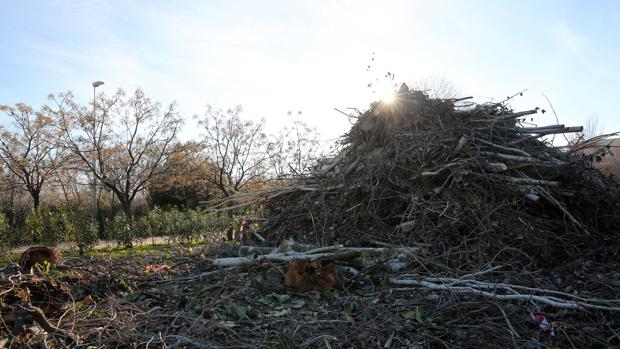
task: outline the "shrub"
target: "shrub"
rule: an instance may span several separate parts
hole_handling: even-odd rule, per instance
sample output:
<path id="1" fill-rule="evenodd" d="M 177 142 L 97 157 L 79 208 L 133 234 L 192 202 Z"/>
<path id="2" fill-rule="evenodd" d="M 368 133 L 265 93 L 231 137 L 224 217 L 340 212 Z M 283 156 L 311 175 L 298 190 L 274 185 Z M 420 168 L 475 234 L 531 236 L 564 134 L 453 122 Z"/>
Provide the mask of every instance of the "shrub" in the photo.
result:
<path id="1" fill-rule="evenodd" d="M 92 221 L 91 211 L 82 207 L 75 207 L 71 208 L 65 208 L 61 211 L 61 215 L 64 227 L 64 235 L 66 240 L 74 243 L 78 248 L 80 256 L 83 255 L 84 251 L 91 249 L 96 243 L 98 239 L 97 230 L 97 223 Z"/>
<path id="2" fill-rule="evenodd" d="M 63 240 L 64 230 L 62 219 L 57 213 L 50 209 L 46 208 L 38 208 L 31 211 L 29 215 L 26 217 L 25 226 L 25 233 L 22 237 L 22 242 L 33 243 L 42 243 L 46 245 L 54 245 Z"/>
<path id="3" fill-rule="evenodd" d="M 119 213 L 112 219 L 107 220 L 106 225 L 106 230 L 110 237 L 116 241 L 119 245 L 121 244 L 128 247 L 132 246 L 134 237 L 134 233 L 132 229 L 131 223 L 127 218 L 124 213 Z"/>
<path id="4" fill-rule="evenodd" d="M 12 247 L 13 243 L 10 233 L 10 227 L 6 215 L 2 212 L 0 212 L 0 254 L 5 255 L 10 247 Z"/>
<path id="5" fill-rule="evenodd" d="M 232 227 L 233 219 L 227 215 L 206 215 L 207 220 L 205 229 L 201 233 L 203 241 L 208 242 L 218 242 L 225 236 L 225 232 Z"/>
<path id="6" fill-rule="evenodd" d="M 155 208 L 149 211 L 147 215 L 143 218 L 148 222 L 147 233 L 149 237 L 153 237 L 162 236 L 166 235 L 165 226 L 164 227 L 165 221 L 164 213 L 159 207 L 155 207 Z"/>

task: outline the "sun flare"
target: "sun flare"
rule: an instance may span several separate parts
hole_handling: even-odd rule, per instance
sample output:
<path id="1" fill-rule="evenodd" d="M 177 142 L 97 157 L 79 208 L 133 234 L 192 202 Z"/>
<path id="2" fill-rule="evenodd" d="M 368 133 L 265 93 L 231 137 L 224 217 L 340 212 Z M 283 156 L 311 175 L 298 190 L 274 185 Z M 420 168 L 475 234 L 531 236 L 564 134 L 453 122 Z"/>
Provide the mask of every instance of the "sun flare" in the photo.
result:
<path id="1" fill-rule="evenodd" d="M 383 103 L 389 104 L 393 102 L 395 98 L 395 91 L 391 88 L 385 88 L 380 91 L 379 91 L 378 95 Z"/>
<path id="2" fill-rule="evenodd" d="M 387 92 L 382 94 L 381 97 L 381 101 L 384 103 L 388 103 L 388 104 L 393 102 L 395 98 L 395 94 L 394 91 L 387 91 Z"/>

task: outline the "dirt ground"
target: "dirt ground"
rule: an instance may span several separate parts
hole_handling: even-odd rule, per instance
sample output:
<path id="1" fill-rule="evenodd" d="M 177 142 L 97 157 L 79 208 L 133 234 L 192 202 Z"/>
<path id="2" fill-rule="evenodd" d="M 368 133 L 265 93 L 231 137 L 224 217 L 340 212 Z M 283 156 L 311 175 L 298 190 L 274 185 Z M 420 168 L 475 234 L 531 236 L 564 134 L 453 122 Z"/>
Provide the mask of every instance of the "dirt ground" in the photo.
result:
<path id="1" fill-rule="evenodd" d="M 4 318 L 4 325 L 0 326 L 0 347 L 95 348 L 471 348 L 494 347 L 537 348 L 610 348 L 620 344 L 618 300 L 604 301 L 605 288 L 620 289 L 620 282 L 611 275 L 596 273 L 602 268 L 594 263 L 571 271 L 573 280 L 547 275 L 541 271 L 526 274 L 504 271 L 498 266 L 467 275 L 456 275 L 420 253 L 405 259 L 397 272 L 383 256 L 360 254 L 351 259 L 335 249 L 335 262 L 342 268 L 348 267 L 360 270 L 356 276 L 347 275 L 341 288 L 300 292 L 284 283 L 288 263 L 255 254 L 241 258 L 237 246 L 222 245 L 215 247 L 170 250 L 145 256 L 133 255 L 117 259 L 69 258 L 61 265 L 48 270 L 35 270 L 33 274 L 21 274 L 11 264 L 0 271 L 0 310 Z M 26 313 L 32 305 L 44 313 L 47 325 Z M 416 286 L 397 284 L 398 280 L 416 280 L 422 282 Z M 248 263 L 241 265 L 222 265 L 240 258 Z M 473 290 L 485 291 L 502 297 L 491 298 Z M 292 253 L 301 259 L 312 255 Z M 427 270 L 432 270 L 432 277 L 426 277 Z"/>

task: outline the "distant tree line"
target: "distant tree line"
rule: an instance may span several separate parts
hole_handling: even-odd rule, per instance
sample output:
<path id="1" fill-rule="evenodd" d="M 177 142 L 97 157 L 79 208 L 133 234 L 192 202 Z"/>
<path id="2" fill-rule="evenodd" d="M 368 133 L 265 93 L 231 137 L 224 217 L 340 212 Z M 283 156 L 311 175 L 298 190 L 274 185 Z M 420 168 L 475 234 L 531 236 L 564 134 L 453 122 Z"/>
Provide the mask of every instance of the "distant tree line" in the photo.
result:
<path id="1" fill-rule="evenodd" d="M 48 103 L 37 110 L 21 102 L 13 106 L 0 105 L 0 110 L 9 122 L 0 126 L 0 246 L 6 246 L 24 243 L 40 243 L 53 244 L 60 241 L 72 241 L 83 251 L 99 239 L 114 239 L 129 246 L 134 238 L 161 234 L 194 237 L 216 228 L 224 230 L 232 224 L 233 210 L 225 219 L 205 214 L 209 200 L 226 197 L 273 183 L 274 178 L 284 179 L 298 176 L 308 170 L 319 154 L 318 132 L 290 113 L 290 124 L 274 135 L 267 134 L 264 120 L 256 121 L 244 117 L 241 105 L 224 111 L 208 106 L 199 120 L 203 135 L 201 139 L 185 142 L 178 139 L 184 123 L 175 103 L 164 106 L 148 97 L 138 89 L 129 95 L 121 89 L 111 95 L 100 92 L 90 104 L 80 104 L 71 92 L 50 95 Z M 169 212 L 186 223 L 175 228 L 170 217 L 161 212 Z M 197 235 L 188 234 L 188 229 L 195 229 Z"/>

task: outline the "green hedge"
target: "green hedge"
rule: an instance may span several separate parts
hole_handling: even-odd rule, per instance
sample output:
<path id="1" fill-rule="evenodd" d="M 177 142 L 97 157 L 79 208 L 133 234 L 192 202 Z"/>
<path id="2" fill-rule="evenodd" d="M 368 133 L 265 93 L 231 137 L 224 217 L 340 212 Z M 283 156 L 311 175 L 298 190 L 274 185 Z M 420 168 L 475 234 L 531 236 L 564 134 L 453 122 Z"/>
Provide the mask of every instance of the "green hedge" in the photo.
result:
<path id="1" fill-rule="evenodd" d="M 3 212 L 0 212 L 0 254 L 5 255 L 10 247 L 12 246 L 11 239 L 11 232 L 8 220 L 6 216 Z"/>
<path id="2" fill-rule="evenodd" d="M 190 243 L 197 240 L 209 241 L 213 241 L 221 239 L 223 233 L 232 223 L 231 219 L 224 215 L 218 216 L 205 213 L 198 210 L 192 210 L 180 211 L 174 208 L 167 210 L 163 210 L 159 208 L 153 208 L 148 214 L 138 218 L 134 218 L 132 222 L 128 221 L 124 214 L 120 213 L 113 219 L 107 220 L 106 225 L 106 231 L 110 238 L 116 241 L 120 244 L 129 245 L 136 239 L 163 236 L 167 237 L 176 242 Z"/>
<path id="3" fill-rule="evenodd" d="M 101 226 L 92 221 L 91 212 L 88 208 L 77 207 L 47 208 L 40 208 L 32 211 L 27 215 L 23 228 L 12 229 L 5 214 L 0 213 L 0 246 L 10 247 L 19 244 L 43 244 L 53 246 L 60 242 L 71 242 L 78 248 L 81 253 L 91 248 L 100 239 L 114 240 L 123 245 L 130 246 L 134 240 L 160 236 L 164 236 L 176 242 L 190 243 L 198 240 L 214 242 L 222 239 L 226 230 L 233 225 L 233 220 L 226 215 L 212 215 L 199 210 L 192 210 L 180 211 L 174 208 L 167 210 L 156 208 L 150 210 L 147 214 L 140 217 L 136 217 L 131 221 L 121 212 L 111 219 L 106 219 Z"/>

